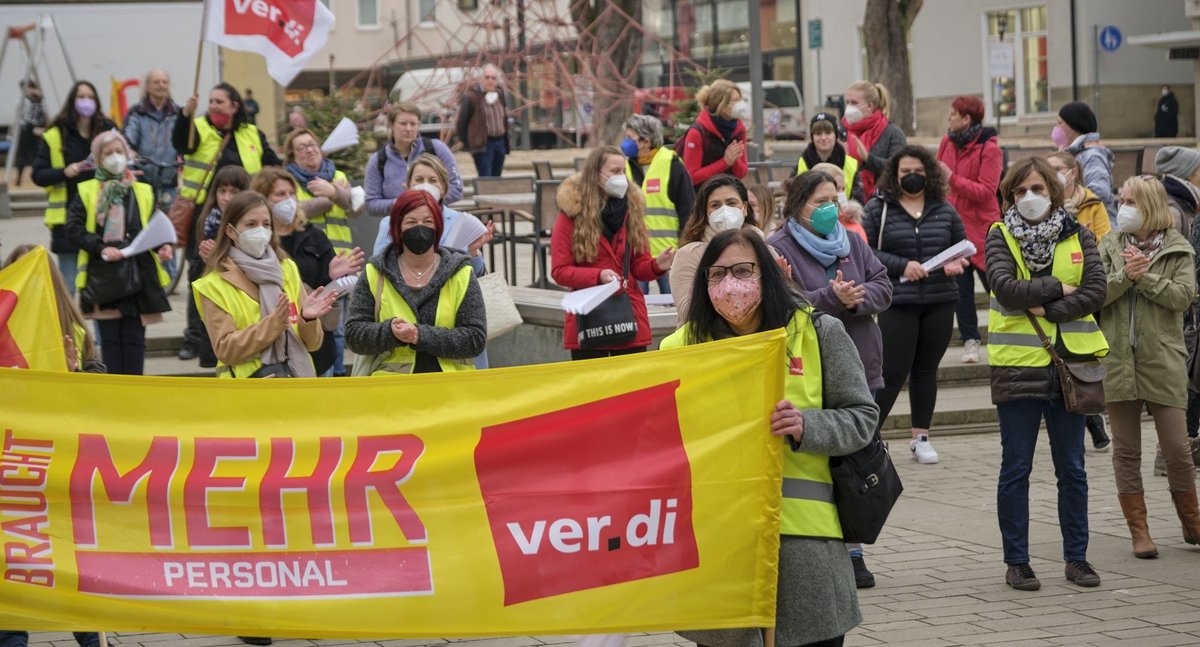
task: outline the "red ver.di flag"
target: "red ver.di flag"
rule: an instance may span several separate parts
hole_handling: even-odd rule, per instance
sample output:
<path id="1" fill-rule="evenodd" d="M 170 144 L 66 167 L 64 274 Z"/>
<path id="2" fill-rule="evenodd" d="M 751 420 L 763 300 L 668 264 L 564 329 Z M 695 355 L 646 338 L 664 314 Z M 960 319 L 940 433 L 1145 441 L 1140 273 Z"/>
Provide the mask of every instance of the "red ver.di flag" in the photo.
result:
<path id="1" fill-rule="evenodd" d="M 207 16 L 204 39 L 230 49 L 257 53 L 265 57 L 269 74 L 282 86 L 287 86 L 299 73 L 307 61 L 323 47 L 335 22 L 333 14 L 318 0 L 206 0 L 205 12 Z"/>

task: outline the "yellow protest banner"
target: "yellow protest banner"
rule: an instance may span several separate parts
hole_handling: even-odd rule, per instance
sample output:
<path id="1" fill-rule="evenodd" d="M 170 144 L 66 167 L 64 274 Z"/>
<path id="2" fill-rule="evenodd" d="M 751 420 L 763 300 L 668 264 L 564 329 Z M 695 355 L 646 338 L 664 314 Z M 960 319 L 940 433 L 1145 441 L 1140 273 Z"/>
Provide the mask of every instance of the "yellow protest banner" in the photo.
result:
<path id="1" fill-rule="evenodd" d="M 49 265 L 49 256 L 44 247 L 37 247 L 0 271 L 0 367 L 30 368 L 39 370 L 66 371 L 66 357 Z"/>
<path id="2" fill-rule="evenodd" d="M 775 332 L 639 356 L 444 375 L 328 380 L 224 380 L 68 374 L 0 369 L 0 543 L 5 549 L 0 595 L 0 628 L 184 632 L 305 637 L 447 636 L 614 632 L 774 625 L 782 440 L 769 435 L 769 414 L 783 393 L 784 335 Z"/>

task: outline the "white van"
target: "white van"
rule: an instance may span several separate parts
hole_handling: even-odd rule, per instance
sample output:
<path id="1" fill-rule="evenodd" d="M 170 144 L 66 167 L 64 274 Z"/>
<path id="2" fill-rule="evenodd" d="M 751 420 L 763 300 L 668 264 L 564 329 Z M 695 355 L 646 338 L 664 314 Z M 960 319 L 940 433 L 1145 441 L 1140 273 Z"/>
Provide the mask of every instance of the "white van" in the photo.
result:
<path id="1" fill-rule="evenodd" d="M 481 77 L 482 72 L 480 68 L 461 67 L 443 67 L 407 71 L 401 75 L 389 94 L 390 103 L 409 102 L 416 104 L 423 114 L 421 130 L 422 134 L 428 136 L 438 136 L 444 128 L 453 127 L 453 121 L 465 83 L 477 71 Z"/>
<path id="2" fill-rule="evenodd" d="M 763 90 L 765 102 L 763 112 L 766 125 L 764 136 L 780 139 L 806 139 L 808 135 L 808 125 L 804 110 L 804 103 L 799 89 L 795 82 L 768 80 L 763 82 Z M 748 102 L 751 96 L 751 83 L 740 81 L 737 85 Z M 752 130 L 753 122 L 753 113 L 745 121 L 748 130 Z"/>

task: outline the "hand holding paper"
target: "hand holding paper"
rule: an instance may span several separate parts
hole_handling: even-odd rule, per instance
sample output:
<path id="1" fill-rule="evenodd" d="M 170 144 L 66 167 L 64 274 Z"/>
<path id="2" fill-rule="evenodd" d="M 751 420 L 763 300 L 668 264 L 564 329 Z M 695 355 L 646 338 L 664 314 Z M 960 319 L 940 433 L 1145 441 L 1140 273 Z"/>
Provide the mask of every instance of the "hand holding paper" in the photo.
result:
<path id="1" fill-rule="evenodd" d="M 144 229 L 135 236 L 128 246 L 119 251 L 124 257 L 128 258 L 161 246 L 165 244 L 176 244 L 176 236 L 174 226 L 166 215 L 160 210 L 155 210 Z"/>
<path id="2" fill-rule="evenodd" d="M 956 261 L 973 256 L 977 251 L 974 245 L 971 241 L 964 239 L 939 253 L 939 254 L 921 264 L 926 272 L 931 272 L 944 266 L 951 261 Z M 900 282 L 903 283 L 909 282 L 908 277 L 901 277 Z"/>
<path id="3" fill-rule="evenodd" d="M 562 302 L 562 309 L 569 313 L 578 315 L 583 314 L 588 314 L 605 300 L 616 293 L 620 287 L 620 281 L 611 281 L 593 287 L 572 291 L 564 296 Z"/>

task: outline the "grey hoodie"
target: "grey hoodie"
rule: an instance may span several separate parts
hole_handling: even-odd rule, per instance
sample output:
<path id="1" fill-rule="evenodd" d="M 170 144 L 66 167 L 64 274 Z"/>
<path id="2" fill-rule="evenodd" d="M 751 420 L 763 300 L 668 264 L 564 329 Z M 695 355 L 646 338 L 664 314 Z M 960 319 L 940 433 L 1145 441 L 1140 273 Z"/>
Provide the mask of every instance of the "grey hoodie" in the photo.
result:
<path id="1" fill-rule="evenodd" d="M 382 272 L 393 287 L 417 314 L 418 341 L 415 347 L 421 365 L 421 354 L 448 359 L 471 359 L 483 353 L 487 339 L 486 316 L 482 293 L 472 274 L 453 329 L 434 326 L 439 295 L 442 286 L 462 267 L 471 265 L 466 254 L 445 248 L 438 249 L 441 262 L 429 284 L 425 288 L 414 289 L 405 284 L 399 272 L 397 246 L 391 245 L 382 254 L 370 258 L 369 263 Z M 392 335 L 389 319 L 382 322 L 376 321 L 374 298 L 364 270 L 354 290 L 347 316 L 345 338 L 347 347 L 359 354 L 377 354 L 391 351 L 403 344 Z"/>

